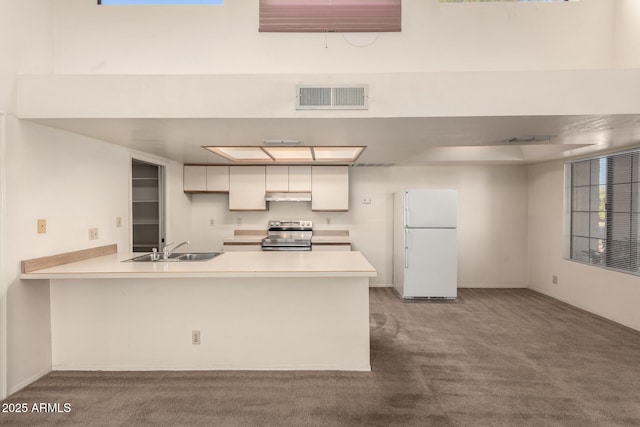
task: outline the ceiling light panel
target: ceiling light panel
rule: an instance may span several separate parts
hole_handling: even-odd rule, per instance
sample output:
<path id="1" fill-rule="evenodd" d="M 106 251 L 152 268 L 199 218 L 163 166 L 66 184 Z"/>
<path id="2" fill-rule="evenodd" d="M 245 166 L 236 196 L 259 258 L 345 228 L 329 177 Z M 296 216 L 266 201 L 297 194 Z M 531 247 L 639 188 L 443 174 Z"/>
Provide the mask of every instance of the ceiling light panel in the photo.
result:
<path id="1" fill-rule="evenodd" d="M 270 162 L 274 160 L 271 157 L 259 147 L 217 147 L 209 146 L 204 148 L 223 157 L 235 162 Z"/>
<path id="2" fill-rule="evenodd" d="M 263 150 L 269 154 L 275 161 L 285 161 L 296 162 L 300 161 L 305 162 L 310 162 L 314 161 L 312 152 L 310 147 L 263 147 Z"/>
<path id="3" fill-rule="evenodd" d="M 324 146 L 322 147 L 313 147 L 316 162 L 317 161 L 329 161 L 333 162 L 338 161 L 349 161 L 347 162 L 355 161 L 361 154 L 365 147 L 359 146 L 354 147 L 352 146 Z"/>
<path id="4" fill-rule="evenodd" d="M 366 147 L 364 146 L 271 146 L 267 147 L 255 146 L 204 146 L 204 148 L 235 163 L 294 163 L 298 162 L 309 163 L 337 163 L 354 162 L 360 155 Z"/>

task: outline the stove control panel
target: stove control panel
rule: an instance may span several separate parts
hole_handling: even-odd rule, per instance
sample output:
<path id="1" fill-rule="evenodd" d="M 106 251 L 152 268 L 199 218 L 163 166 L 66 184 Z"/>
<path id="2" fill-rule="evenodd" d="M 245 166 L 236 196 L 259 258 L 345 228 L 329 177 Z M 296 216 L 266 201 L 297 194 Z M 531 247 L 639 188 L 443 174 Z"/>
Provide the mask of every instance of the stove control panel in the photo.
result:
<path id="1" fill-rule="evenodd" d="M 308 220 L 272 220 L 268 222 L 268 226 L 270 229 L 275 228 L 287 228 L 291 227 L 300 228 L 305 228 L 312 229 L 312 221 Z"/>

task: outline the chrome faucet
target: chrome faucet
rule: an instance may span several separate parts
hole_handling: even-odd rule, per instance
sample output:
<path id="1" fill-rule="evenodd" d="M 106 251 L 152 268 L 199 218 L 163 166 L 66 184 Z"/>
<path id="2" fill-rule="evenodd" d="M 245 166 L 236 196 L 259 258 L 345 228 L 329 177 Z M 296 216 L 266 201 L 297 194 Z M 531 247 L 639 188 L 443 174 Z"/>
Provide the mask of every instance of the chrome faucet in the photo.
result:
<path id="1" fill-rule="evenodd" d="M 173 252 L 181 246 L 190 244 L 190 241 L 185 241 L 176 245 L 174 243 L 170 243 L 166 244 L 163 248 L 163 259 L 168 259 Z M 171 250 L 170 247 L 172 245 L 175 245 Z"/>

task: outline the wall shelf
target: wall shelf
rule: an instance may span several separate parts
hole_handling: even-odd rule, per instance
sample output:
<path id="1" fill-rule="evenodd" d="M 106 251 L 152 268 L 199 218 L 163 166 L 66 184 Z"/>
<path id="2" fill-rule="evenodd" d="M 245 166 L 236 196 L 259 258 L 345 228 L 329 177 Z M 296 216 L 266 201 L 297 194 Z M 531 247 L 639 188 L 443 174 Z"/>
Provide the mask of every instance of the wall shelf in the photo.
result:
<path id="1" fill-rule="evenodd" d="M 163 216 L 162 203 L 162 170 L 160 166 L 137 160 L 132 159 L 132 176 L 131 180 L 132 188 L 132 251 L 137 252 L 150 252 L 154 248 L 161 249 L 162 245 Z"/>

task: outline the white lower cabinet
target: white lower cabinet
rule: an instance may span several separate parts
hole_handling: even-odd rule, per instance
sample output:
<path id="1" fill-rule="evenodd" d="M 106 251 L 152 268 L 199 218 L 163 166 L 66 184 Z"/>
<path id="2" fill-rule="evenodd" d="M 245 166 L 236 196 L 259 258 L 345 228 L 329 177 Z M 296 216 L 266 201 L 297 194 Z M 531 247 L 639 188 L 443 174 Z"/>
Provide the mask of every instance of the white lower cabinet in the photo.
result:
<path id="1" fill-rule="evenodd" d="M 255 211 L 266 210 L 265 192 L 266 184 L 265 166 L 231 166 L 229 169 L 229 211 Z"/>

